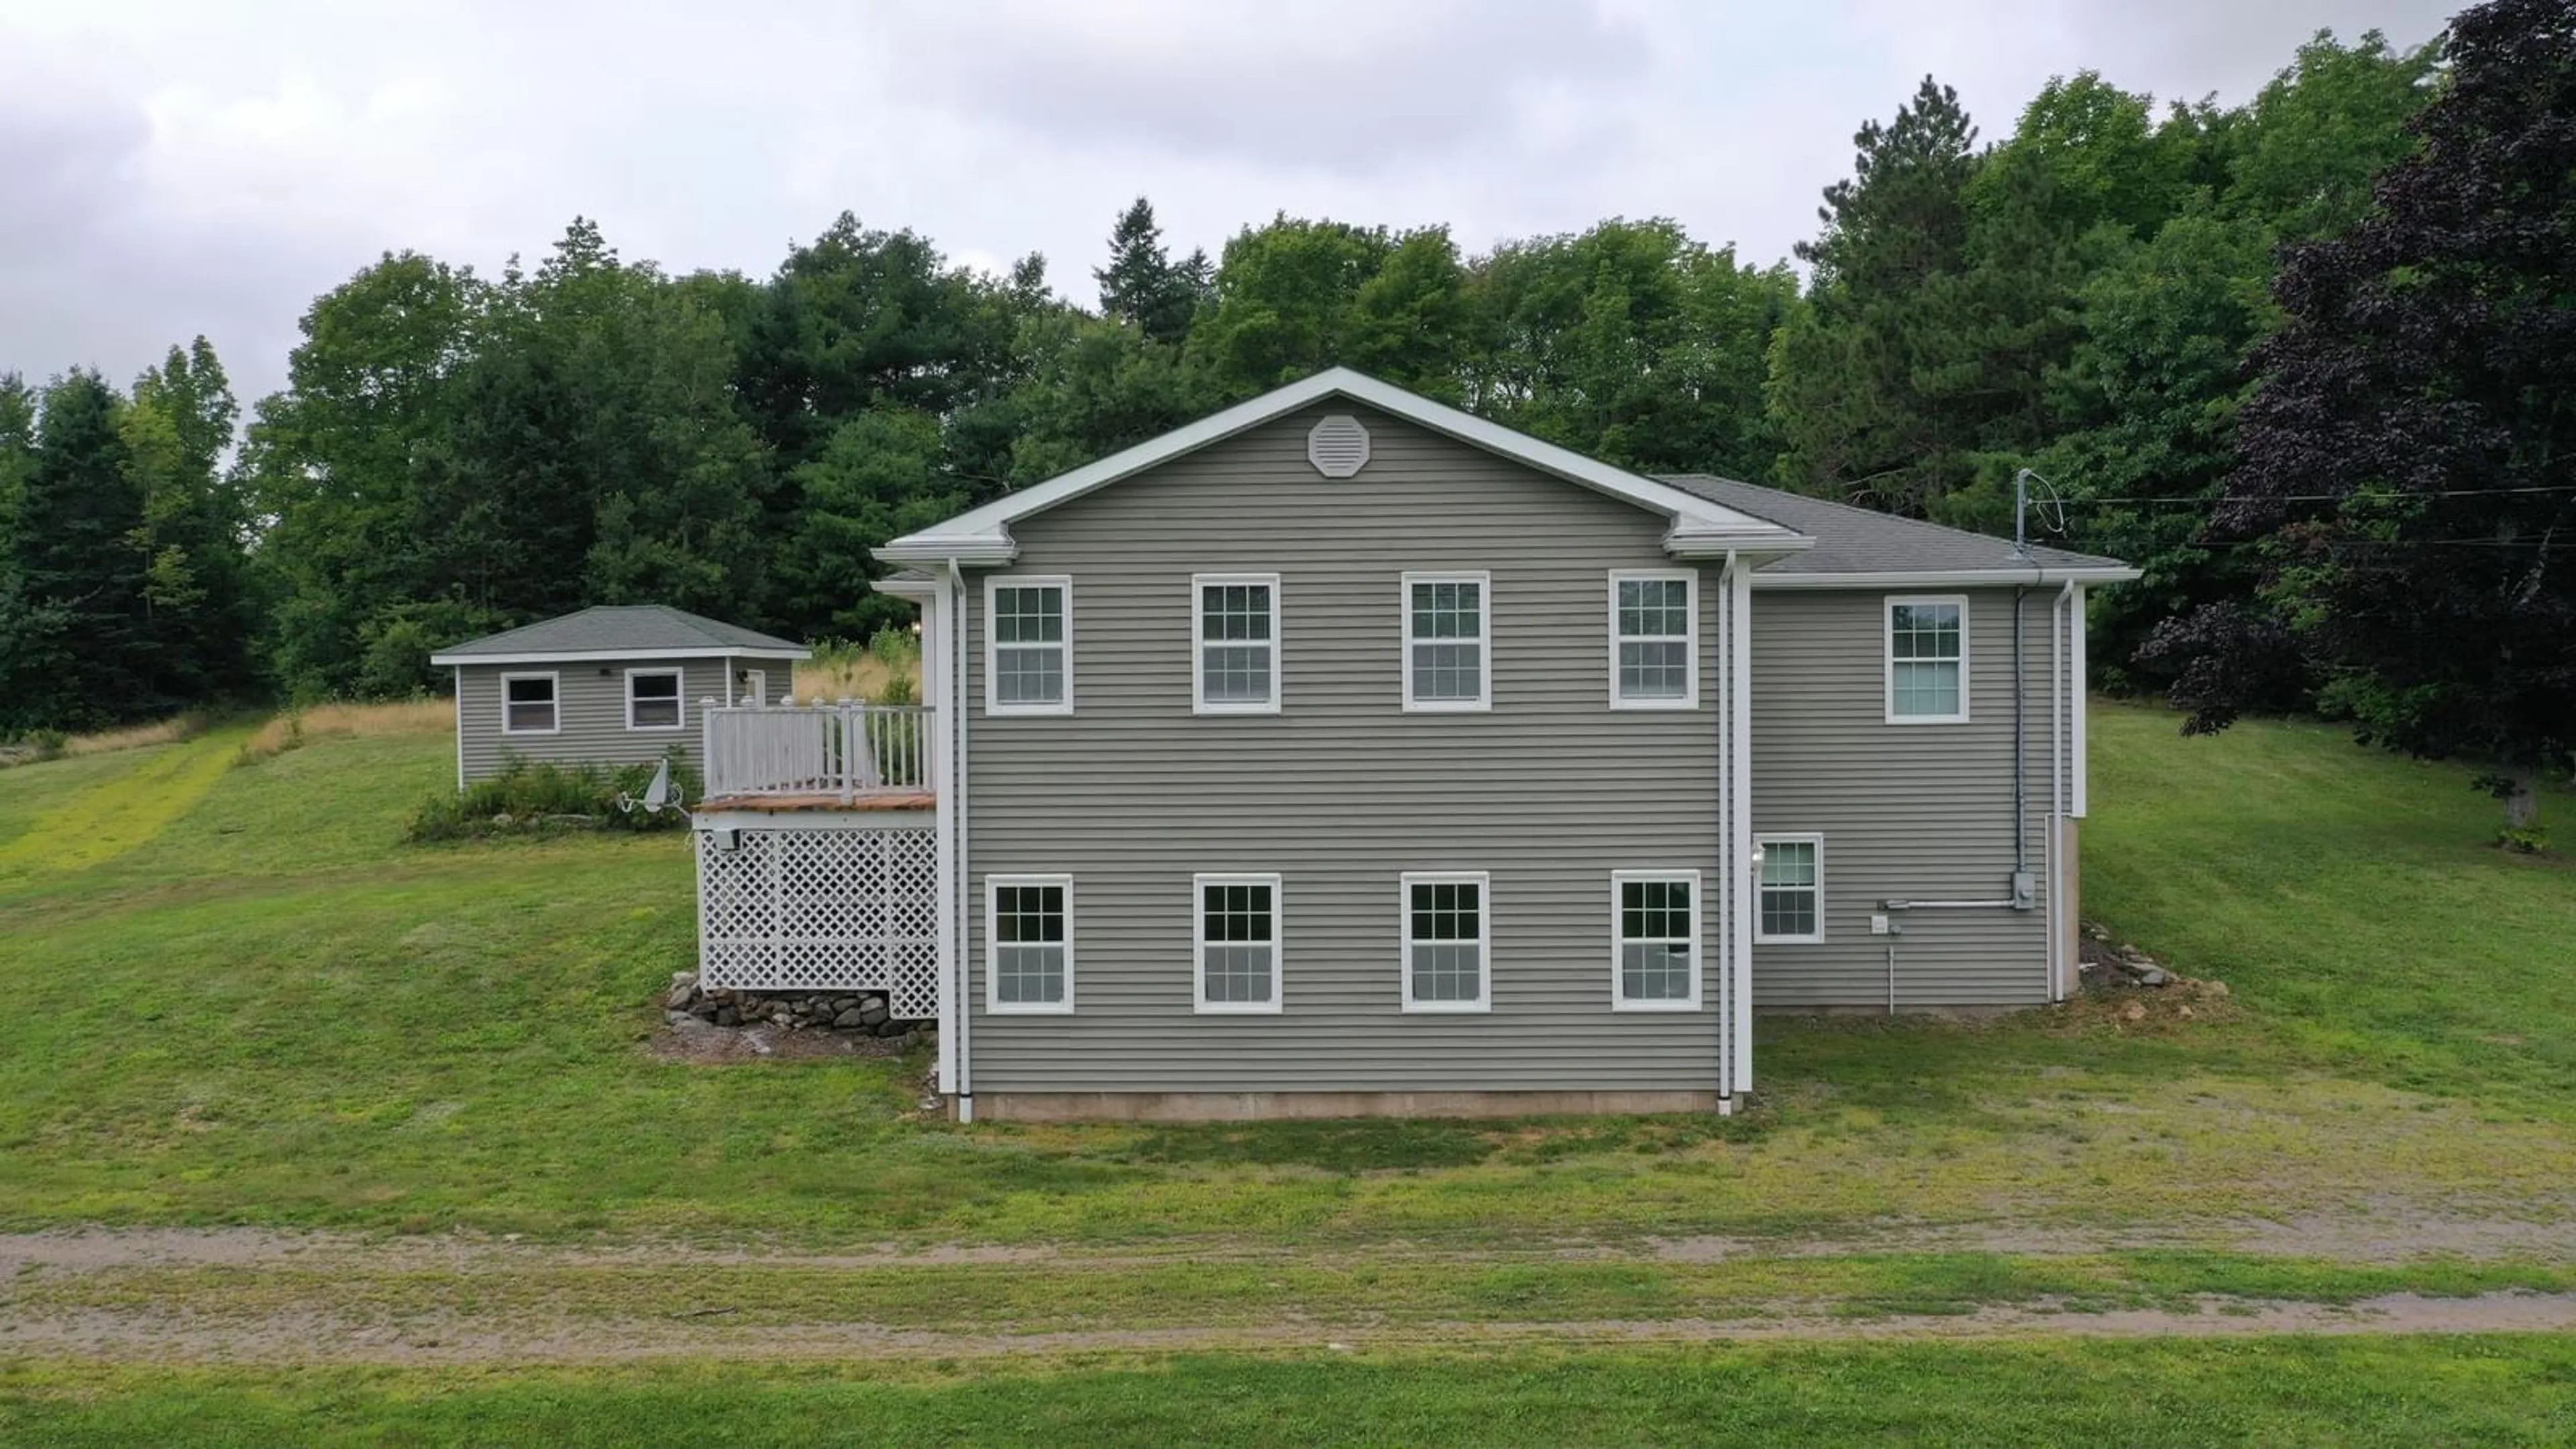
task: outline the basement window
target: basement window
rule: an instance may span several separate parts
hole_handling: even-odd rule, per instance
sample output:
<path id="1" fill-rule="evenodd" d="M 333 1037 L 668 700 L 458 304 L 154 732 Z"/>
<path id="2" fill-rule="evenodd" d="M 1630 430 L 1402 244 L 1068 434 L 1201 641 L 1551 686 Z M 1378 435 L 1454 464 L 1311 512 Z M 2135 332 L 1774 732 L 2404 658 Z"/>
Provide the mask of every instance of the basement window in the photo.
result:
<path id="1" fill-rule="evenodd" d="M 1759 943 L 1821 943 L 1824 939 L 1821 912 L 1821 836 L 1760 836 L 1756 842 L 1762 856 L 1755 939 Z"/>
<path id="2" fill-rule="evenodd" d="M 1407 873 L 1401 877 L 1405 948 L 1403 1009 L 1408 1012 L 1480 1012 L 1490 1010 L 1487 916 L 1488 874 L 1478 873 Z"/>

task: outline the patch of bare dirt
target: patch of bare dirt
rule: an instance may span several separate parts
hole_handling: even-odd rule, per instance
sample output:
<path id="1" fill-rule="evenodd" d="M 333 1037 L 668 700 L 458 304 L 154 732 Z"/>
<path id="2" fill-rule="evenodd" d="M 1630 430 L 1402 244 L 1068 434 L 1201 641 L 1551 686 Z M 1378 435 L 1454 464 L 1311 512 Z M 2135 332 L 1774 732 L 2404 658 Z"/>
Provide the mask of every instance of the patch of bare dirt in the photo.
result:
<path id="1" fill-rule="evenodd" d="M 154 1363 L 591 1364 L 673 1359 L 956 1358 L 1055 1355 L 1088 1352 L 1197 1352 L 1232 1349 L 1407 1347 L 1520 1342 L 1709 1342 L 1737 1340 L 1973 1339 L 2052 1335 L 2107 1338 L 2528 1332 L 2576 1330 L 2576 1296 L 2510 1292 L 2458 1298 L 2395 1294 L 2340 1307 L 2296 1303 L 2215 1301 L 2193 1308 L 2071 1312 L 2039 1307 L 1991 1308 L 1964 1315 L 1826 1316 L 1796 1305 L 1724 1320 L 1444 1323 L 1390 1327 L 1312 1323 L 1094 1331 L 946 1333 L 853 1322 L 728 1327 L 719 1318 L 489 1321 L 436 1312 L 389 1325 L 309 1311 L 199 1322 L 183 1312 L 76 1311 L 17 1315 L 0 1322 L 0 1354 Z"/>
<path id="2" fill-rule="evenodd" d="M 906 1038 L 885 1038 L 820 1029 L 791 1029 L 766 1022 L 746 1027 L 722 1027 L 690 1017 L 656 1030 L 645 1049 L 658 1060 L 698 1064 L 900 1057 L 910 1044 Z"/>

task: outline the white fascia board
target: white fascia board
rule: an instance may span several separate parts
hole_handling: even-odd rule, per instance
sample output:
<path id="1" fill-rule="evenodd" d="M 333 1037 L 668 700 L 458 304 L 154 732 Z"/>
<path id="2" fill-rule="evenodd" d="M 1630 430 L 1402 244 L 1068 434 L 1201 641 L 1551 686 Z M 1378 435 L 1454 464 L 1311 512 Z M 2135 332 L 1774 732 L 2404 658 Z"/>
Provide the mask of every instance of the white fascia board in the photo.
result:
<path id="1" fill-rule="evenodd" d="M 963 562 L 1009 562 L 1014 551 L 1007 525 L 1330 397 L 1340 396 L 1547 473 L 1677 519 L 1744 530 L 1748 537 L 1797 539 L 1794 532 L 1663 483 L 1537 439 L 1345 368 L 1330 368 L 1051 479 L 966 512 L 929 529 L 895 539 L 873 552 L 883 562 L 915 562 L 956 558 Z M 975 557 L 977 550 L 1006 550 L 993 559 Z"/>
<path id="2" fill-rule="evenodd" d="M 934 530 L 900 537 L 871 549 L 872 556 L 883 564 L 944 564 L 953 561 L 963 566 L 997 566 L 1012 563 L 1017 557 L 1017 542 L 1004 530 L 974 535 L 954 535 Z"/>
<path id="3" fill-rule="evenodd" d="M 873 592 L 906 599 L 926 606 L 936 597 L 941 587 L 941 580 L 925 577 L 906 579 L 890 578 L 871 581 L 869 587 Z"/>
<path id="4" fill-rule="evenodd" d="M 812 658 L 812 650 L 803 647 L 779 648 L 744 646 L 723 646 L 679 649 L 560 651 L 500 654 L 444 653 L 431 655 L 430 664 L 441 667 L 640 661 L 741 658 L 801 661 Z"/>
<path id="5" fill-rule="evenodd" d="M 1686 515 L 1675 518 L 1662 540 L 1665 551 L 1676 558 L 1717 560 L 1735 556 L 1748 567 L 1815 547 L 1816 539 L 1759 519 L 1744 523 Z"/>
<path id="6" fill-rule="evenodd" d="M 1756 589 L 1867 589 L 1969 587 L 2006 587 L 2018 585 L 2111 584 L 2130 582 L 2142 577 L 2139 570 L 2123 566 L 2038 567 L 2013 566 L 1995 569 L 1906 572 L 1772 574 L 1756 570 L 1748 582 Z"/>

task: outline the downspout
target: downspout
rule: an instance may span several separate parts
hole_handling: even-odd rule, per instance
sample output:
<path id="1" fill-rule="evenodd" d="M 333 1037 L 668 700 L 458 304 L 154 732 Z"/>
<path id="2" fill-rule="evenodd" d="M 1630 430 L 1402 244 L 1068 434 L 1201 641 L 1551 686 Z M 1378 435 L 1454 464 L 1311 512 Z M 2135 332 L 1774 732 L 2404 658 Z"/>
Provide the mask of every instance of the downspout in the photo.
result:
<path id="1" fill-rule="evenodd" d="M 2024 878 L 2028 872 L 2027 830 L 2026 707 L 2026 654 L 2024 634 L 2024 601 L 2029 590 L 2026 585 L 2015 589 L 2013 604 L 2014 695 L 2014 799 L 2013 814 L 2015 867 L 2011 893 L 2018 904 L 2024 901 Z"/>
<path id="2" fill-rule="evenodd" d="M 1730 698 L 1725 702 L 1730 714 L 1729 740 L 1733 785 L 1730 794 L 1736 873 L 1732 886 L 1738 907 L 1730 924 L 1733 953 L 1733 1091 L 1739 1095 L 1752 1091 L 1752 1052 L 1751 963 L 1754 917 L 1743 905 L 1749 898 L 1758 904 L 1758 882 L 1749 873 L 1755 869 L 1750 799 L 1752 777 L 1750 693 L 1752 669 L 1749 571 L 1730 552 L 1729 567 Z"/>
<path id="3" fill-rule="evenodd" d="M 1731 1014 L 1735 967 L 1732 924 L 1743 893 L 1734 873 L 1741 867 L 1733 859 L 1733 776 L 1730 728 L 1733 682 L 1732 589 L 1736 555 L 1729 551 L 1716 581 L 1717 632 L 1715 742 L 1718 755 L 1717 828 L 1721 868 L 1716 877 L 1719 929 L 1724 933 L 1721 957 L 1726 971 L 1720 982 L 1723 1015 L 1718 1099 L 1721 1116 L 1732 1112 L 1733 1058 L 1742 1046 L 1734 1037 Z"/>
<path id="4" fill-rule="evenodd" d="M 967 587 L 957 558 L 948 559 L 949 582 L 953 592 L 951 640 L 952 783 L 956 797 L 953 808 L 956 860 L 954 875 L 957 895 L 948 905 L 955 912 L 958 953 L 954 966 L 956 981 L 956 1093 L 959 1123 L 974 1121 L 970 1038 L 972 973 L 969 962 L 972 919 L 968 904 L 972 897 L 968 824 L 968 653 L 966 641 L 969 628 Z"/>

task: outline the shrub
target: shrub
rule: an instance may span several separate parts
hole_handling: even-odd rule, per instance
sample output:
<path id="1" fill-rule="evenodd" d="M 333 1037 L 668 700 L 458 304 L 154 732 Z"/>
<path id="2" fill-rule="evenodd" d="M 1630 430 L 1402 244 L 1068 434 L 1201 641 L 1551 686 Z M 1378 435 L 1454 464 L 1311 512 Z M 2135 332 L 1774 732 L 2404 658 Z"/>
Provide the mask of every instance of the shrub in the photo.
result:
<path id="1" fill-rule="evenodd" d="M 2549 853 L 2549 836 L 2545 827 L 2536 824 L 2523 827 L 2507 827 L 2498 831 L 2497 842 L 2500 847 L 2515 853 L 2537 855 Z"/>
<path id="2" fill-rule="evenodd" d="M 545 834 L 567 829 L 600 828 L 641 832 L 685 828 L 689 819 L 682 808 L 652 812 L 620 809 L 620 797 L 640 800 L 648 789 L 657 766 L 645 763 L 606 769 L 594 764 L 563 766 L 512 757 L 499 775 L 423 801 L 406 830 L 406 839 L 417 842 L 509 834 Z M 704 785 L 698 771 L 687 764 L 679 747 L 673 746 L 664 755 L 671 765 L 675 805 L 699 799 Z"/>

